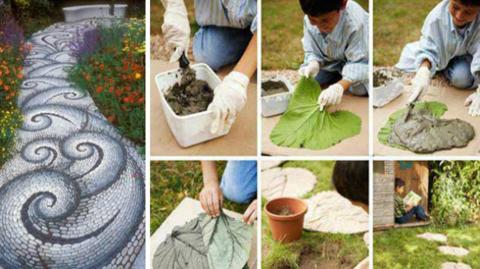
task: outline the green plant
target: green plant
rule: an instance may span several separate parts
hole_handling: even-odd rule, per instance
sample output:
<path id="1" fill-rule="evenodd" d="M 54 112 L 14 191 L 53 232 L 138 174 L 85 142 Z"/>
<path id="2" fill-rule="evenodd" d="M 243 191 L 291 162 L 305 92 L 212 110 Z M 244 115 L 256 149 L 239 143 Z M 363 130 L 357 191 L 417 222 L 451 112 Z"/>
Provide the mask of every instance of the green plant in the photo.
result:
<path id="1" fill-rule="evenodd" d="M 106 118 L 119 129 L 122 134 L 137 144 L 140 152 L 144 155 L 145 145 L 145 81 L 144 77 L 145 69 L 145 42 L 144 38 L 145 30 L 145 20 L 130 19 L 125 22 L 117 24 L 111 27 L 101 27 L 85 35 L 85 39 L 77 40 L 73 46 L 80 58 L 79 62 L 70 72 L 70 78 L 79 88 L 89 92 L 99 109 Z"/>
<path id="2" fill-rule="evenodd" d="M 476 161 L 444 161 L 440 162 L 433 162 L 432 164 L 434 175 L 434 181 L 432 193 L 432 205 L 433 209 L 432 213 L 435 218 L 436 222 L 443 224 L 463 224 L 467 222 L 478 222 L 480 219 L 480 162 Z"/>

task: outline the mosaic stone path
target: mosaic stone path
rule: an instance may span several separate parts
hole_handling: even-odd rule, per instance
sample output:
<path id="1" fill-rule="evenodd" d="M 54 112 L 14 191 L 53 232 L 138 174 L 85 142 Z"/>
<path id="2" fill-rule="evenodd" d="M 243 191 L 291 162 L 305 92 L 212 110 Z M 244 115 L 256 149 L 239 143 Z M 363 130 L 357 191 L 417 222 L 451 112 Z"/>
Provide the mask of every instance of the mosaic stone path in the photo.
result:
<path id="1" fill-rule="evenodd" d="M 446 255 L 450 255 L 458 257 L 462 257 L 469 254 L 469 250 L 459 247 L 445 246 L 443 245 L 438 247 L 439 252 Z M 442 234 L 434 233 L 424 233 L 416 236 L 429 241 L 434 241 L 442 243 L 447 243 L 447 236 Z M 446 262 L 441 265 L 441 269 L 471 269 L 470 265 L 459 262 L 458 263 L 452 262 Z"/>
<path id="2" fill-rule="evenodd" d="M 134 145 L 121 137 L 117 131 L 98 111 L 89 95 L 71 85 L 67 79 L 67 69 L 75 65 L 77 58 L 74 52 L 74 44 L 85 32 L 94 28 L 99 21 L 90 20 L 71 24 L 55 24 L 33 35 L 30 41 L 32 48 L 25 62 L 24 79 L 18 101 L 24 115 L 24 122 L 17 135 L 15 155 L 0 171 L 0 268 L 144 268 L 145 213 L 144 162 L 137 153 Z"/>

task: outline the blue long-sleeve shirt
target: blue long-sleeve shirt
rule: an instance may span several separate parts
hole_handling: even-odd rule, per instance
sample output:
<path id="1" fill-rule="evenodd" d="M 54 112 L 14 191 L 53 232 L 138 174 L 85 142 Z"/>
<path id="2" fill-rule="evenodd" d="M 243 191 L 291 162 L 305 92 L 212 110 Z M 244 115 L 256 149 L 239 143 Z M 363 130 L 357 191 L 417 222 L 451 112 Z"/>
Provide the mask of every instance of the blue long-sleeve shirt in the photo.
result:
<path id="1" fill-rule="evenodd" d="M 345 9 L 341 11 L 340 17 L 339 21 L 332 32 L 327 34 L 321 33 L 317 27 L 311 24 L 307 16 L 304 17 L 304 36 L 302 40 L 304 51 L 304 66 L 314 60 L 319 62 L 321 69 L 332 72 L 339 72 L 344 79 L 354 83 L 358 82 L 365 83 L 368 87 L 368 62 L 369 58 L 368 37 L 368 14 L 360 5 L 353 1 L 349 0 Z"/>
<path id="2" fill-rule="evenodd" d="M 400 59 L 396 66 L 401 69 L 408 72 L 415 72 L 420 66 L 422 62 L 426 59 L 432 64 L 431 73 L 432 77 L 438 71 L 445 69 L 450 61 L 455 57 L 468 54 L 472 56 L 471 72 L 478 80 L 478 74 L 480 70 L 480 15 L 477 15 L 474 21 L 465 26 L 461 29 L 457 28 L 452 21 L 452 17 L 448 9 L 449 5 L 449 0 L 444 0 L 435 7 L 428 15 L 423 26 L 420 40 L 406 45 L 402 52 Z"/>
<path id="3" fill-rule="evenodd" d="M 195 12 L 196 22 L 201 26 L 207 26 L 211 25 L 225 27 L 244 29 L 250 28 L 251 32 L 255 33 L 257 29 L 257 0 L 195 0 Z"/>

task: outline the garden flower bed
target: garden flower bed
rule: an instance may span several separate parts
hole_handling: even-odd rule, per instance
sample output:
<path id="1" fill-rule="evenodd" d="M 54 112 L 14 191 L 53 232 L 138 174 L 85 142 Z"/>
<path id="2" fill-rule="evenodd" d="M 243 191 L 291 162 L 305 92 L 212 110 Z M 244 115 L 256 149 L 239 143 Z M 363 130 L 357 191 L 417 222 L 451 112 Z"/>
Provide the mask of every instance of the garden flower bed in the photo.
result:
<path id="1" fill-rule="evenodd" d="M 88 91 L 102 114 L 114 125 L 118 128 L 121 134 L 138 145 L 140 153 L 144 154 L 145 146 L 145 56 L 145 20 L 132 18 L 109 27 L 102 26 L 86 33 L 83 39 L 75 43 L 73 48 L 80 57 L 79 63 L 70 71 L 70 80 L 76 84 L 79 88 Z"/>
<path id="2" fill-rule="evenodd" d="M 0 101 L 0 167 L 6 162 L 11 155 L 14 145 L 16 130 L 21 126 L 22 120 L 22 115 L 17 105 L 17 97 L 21 82 L 23 78 L 23 60 L 28 49 L 24 42 L 23 33 L 22 29 L 18 26 L 12 17 L 6 12 L 0 10 Z"/>

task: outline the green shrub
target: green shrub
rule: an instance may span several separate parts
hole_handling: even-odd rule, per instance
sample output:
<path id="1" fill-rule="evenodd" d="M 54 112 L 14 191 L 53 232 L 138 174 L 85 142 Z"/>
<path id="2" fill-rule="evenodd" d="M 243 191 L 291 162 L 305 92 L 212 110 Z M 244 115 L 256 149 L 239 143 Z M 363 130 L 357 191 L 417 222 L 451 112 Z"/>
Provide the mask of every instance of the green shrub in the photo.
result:
<path id="1" fill-rule="evenodd" d="M 432 198 L 432 214 L 436 223 L 451 225 L 464 224 L 468 222 L 477 222 L 480 218 L 480 162 L 476 161 L 444 161 L 434 163 L 434 178 Z"/>
<path id="2" fill-rule="evenodd" d="M 117 24 L 111 27 L 100 27 L 92 32 L 86 34 L 84 39 L 77 41 L 73 46 L 80 58 L 79 62 L 70 72 L 69 78 L 78 87 L 89 92 L 97 106 L 105 117 L 120 130 L 122 134 L 137 144 L 140 148 L 140 152 L 144 155 L 145 143 L 145 81 L 144 77 L 145 71 L 145 43 L 144 39 L 145 31 L 145 20 L 131 19 L 123 23 Z"/>

